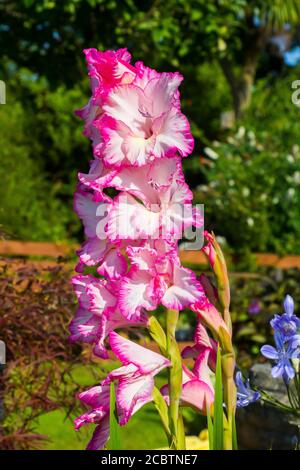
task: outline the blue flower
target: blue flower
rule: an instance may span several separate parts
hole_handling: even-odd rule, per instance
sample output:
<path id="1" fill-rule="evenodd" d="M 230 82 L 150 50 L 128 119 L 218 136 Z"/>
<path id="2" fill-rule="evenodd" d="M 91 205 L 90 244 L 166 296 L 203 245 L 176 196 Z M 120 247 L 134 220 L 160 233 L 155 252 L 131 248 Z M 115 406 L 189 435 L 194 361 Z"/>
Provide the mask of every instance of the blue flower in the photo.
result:
<path id="1" fill-rule="evenodd" d="M 248 378 L 245 383 L 243 382 L 242 375 L 240 371 L 236 372 L 235 380 L 237 388 L 237 406 L 238 408 L 245 407 L 252 403 L 256 402 L 260 397 L 260 393 L 256 391 L 253 391 L 250 387 L 250 382 Z"/>
<path id="2" fill-rule="evenodd" d="M 272 346 L 268 345 L 264 345 L 261 349 L 261 353 L 266 357 L 276 362 L 272 369 L 272 377 L 277 378 L 282 377 L 286 384 L 288 384 L 290 380 L 294 378 L 295 374 L 295 370 L 290 361 L 290 360 L 295 358 L 300 357 L 300 335 L 295 335 L 289 339 L 287 343 L 283 335 L 277 330 L 274 335 L 275 342 L 276 348 Z"/>
<path id="3" fill-rule="evenodd" d="M 300 359 L 300 335 L 294 335 L 289 341 L 289 346 L 291 353 L 291 359 Z"/>
<path id="4" fill-rule="evenodd" d="M 273 319 L 272 319 L 270 323 L 274 330 L 281 333 L 284 340 L 287 340 L 296 334 L 297 331 L 300 326 L 300 320 L 294 313 L 294 302 L 291 296 L 287 295 L 285 298 L 283 305 L 284 305 L 284 313 L 281 315 L 275 315 Z"/>

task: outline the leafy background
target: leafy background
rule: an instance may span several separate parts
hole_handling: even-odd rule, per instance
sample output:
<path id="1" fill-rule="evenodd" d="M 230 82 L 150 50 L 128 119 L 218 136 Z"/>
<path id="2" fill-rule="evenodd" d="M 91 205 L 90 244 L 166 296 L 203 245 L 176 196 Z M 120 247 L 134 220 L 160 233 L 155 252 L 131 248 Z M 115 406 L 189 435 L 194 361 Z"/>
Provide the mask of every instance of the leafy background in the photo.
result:
<path id="1" fill-rule="evenodd" d="M 272 251 L 300 253 L 299 238 L 300 224 L 299 209 L 299 108 L 291 103 L 292 83 L 299 75 L 299 4 L 298 0 L 281 1 L 239 0 L 175 0 L 160 1 L 69 0 L 62 2 L 51 0 L 0 1 L 0 78 L 7 83 L 7 104 L 0 109 L 1 156 L 0 222 L 2 231 L 8 238 L 63 241 L 74 240 L 80 237 L 80 226 L 71 208 L 77 170 L 86 170 L 91 156 L 91 145 L 82 135 L 82 122 L 74 116 L 74 110 L 85 104 L 90 94 L 82 48 L 90 47 L 107 48 L 128 47 L 134 58 L 160 70 L 180 70 L 185 78 L 181 89 L 183 109 L 191 122 L 196 144 L 194 153 L 184 161 L 187 179 L 196 192 L 196 201 L 204 202 L 206 207 L 206 226 L 225 238 L 233 250 Z M 236 118 L 230 118 L 231 127 L 224 125 L 225 113 L 233 110 Z M 212 160 L 208 149 L 215 149 L 217 158 Z"/>
<path id="2" fill-rule="evenodd" d="M 273 314 L 280 312 L 282 299 L 287 292 L 300 302 L 299 270 L 258 269 L 253 260 L 253 252 L 264 252 L 300 254 L 300 132 L 299 107 L 292 103 L 292 83 L 300 76 L 300 0 L 123 0 L 0 0 L 0 79 L 6 82 L 6 105 L 0 105 L 0 233 L 2 238 L 9 239 L 74 243 L 82 240 L 81 226 L 73 210 L 73 195 L 77 171 L 86 171 L 91 154 L 91 144 L 82 135 L 82 123 L 73 113 L 87 102 L 90 92 L 82 48 L 94 47 L 104 49 L 128 46 L 134 60 L 141 60 L 160 71 L 180 70 L 185 79 L 181 87 L 182 109 L 190 121 L 196 145 L 193 154 L 184 160 L 185 176 L 194 193 L 195 203 L 205 203 L 205 226 L 217 234 L 225 250 L 236 261 L 230 265 L 232 292 L 232 312 L 239 365 L 245 369 L 260 359 L 259 348 L 262 343 L 271 341 L 268 321 Z M 74 298 L 69 286 L 70 265 L 59 264 L 49 271 L 26 264 L 17 267 L 9 260 L 0 260 L 0 318 L 1 336 L 10 346 L 9 363 L 1 377 L 0 392 L 7 414 L 0 427 L 1 448 L 83 448 L 88 440 L 84 430 L 76 440 L 70 418 L 78 411 L 74 395 L 76 390 L 94 383 L 106 372 L 98 363 L 89 366 L 88 351 L 66 346 L 67 325 L 75 310 Z M 127 448 L 151 448 L 166 445 L 158 431 L 157 418 L 149 404 L 123 431 L 122 439 Z M 179 336 L 189 338 L 194 320 L 188 311 L 181 315 Z M 186 413 L 187 433 L 197 434 L 204 425 L 189 409 Z M 157 313 L 163 321 L 163 312 Z M 46 443 L 42 435 L 49 436 Z"/>

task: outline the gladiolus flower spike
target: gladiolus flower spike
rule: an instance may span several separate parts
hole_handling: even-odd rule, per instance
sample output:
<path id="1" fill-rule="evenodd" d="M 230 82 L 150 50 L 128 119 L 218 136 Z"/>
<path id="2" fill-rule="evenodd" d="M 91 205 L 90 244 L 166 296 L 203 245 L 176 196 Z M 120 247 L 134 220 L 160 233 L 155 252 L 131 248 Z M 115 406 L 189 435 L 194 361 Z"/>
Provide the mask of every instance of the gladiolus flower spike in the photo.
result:
<path id="1" fill-rule="evenodd" d="M 210 378 L 215 370 L 217 344 L 219 344 L 223 360 L 225 408 L 228 423 L 226 432 L 230 434 L 235 411 L 236 395 L 233 374 L 235 363 L 231 339 L 231 325 L 228 317 L 229 291 L 226 264 L 220 248 L 212 237 L 205 249 L 215 270 L 218 283 L 213 296 L 207 296 L 207 283 L 203 284 L 191 270 L 182 266 L 179 257 L 178 243 L 185 229 L 200 226 L 197 210 L 191 209 L 193 195 L 184 178 L 181 160 L 192 152 L 194 143 L 188 120 L 182 113 L 178 88 L 183 78 L 179 73 L 160 73 L 139 62 L 132 64 L 129 52 L 125 49 L 104 52 L 88 48 L 85 52 L 91 86 L 91 99 L 77 114 L 84 122 L 84 135 L 92 141 L 93 159 L 88 173 L 78 173 L 79 184 L 74 199 L 74 208 L 82 222 L 86 239 L 77 254 L 79 258 L 73 283 L 79 306 L 75 317 L 70 325 L 70 340 L 89 344 L 97 358 L 108 359 L 110 350 L 123 365 L 114 370 L 98 385 L 80 394 L 79 398 L 89 409 L 75 420 L 76 430 L 88 422 L 97 425 L 87 449 L 100 449 L 106 446 L 110 432 L 110 384 L 114 382 L 118 420 L 121 427 L 145 404 L 153 401 L 161 417 L 171 449 L 185 449 L 185 438 L 180 407 L 191 406 L 202 413 L 213 413 L 214 389 Z M 198 322 L 195 334 L 195 346 L 185 351 L 182 358 L 175 338 L 176 324 L 179 312 L 187 308 L 196 313 Z M 161 354 L 151 351 L 124 337 L 133 328 L 146 329 L 159 346 Z M 166 332 L 152 314 L 160 304 L 168 310 Z M 155 377 L 163 368 L 169 371 L 169 382 L 159 391 L 155 386 Z M 183 362 L 185 357 L 192 357 L 195 362 L 191 371 Z M 93 268 L 95 274 L 86 274 L 86 268 Z M 231 449 L 231 437 L 224 441 Z M 225 310 L 219 312 L 217 304 Z"/>

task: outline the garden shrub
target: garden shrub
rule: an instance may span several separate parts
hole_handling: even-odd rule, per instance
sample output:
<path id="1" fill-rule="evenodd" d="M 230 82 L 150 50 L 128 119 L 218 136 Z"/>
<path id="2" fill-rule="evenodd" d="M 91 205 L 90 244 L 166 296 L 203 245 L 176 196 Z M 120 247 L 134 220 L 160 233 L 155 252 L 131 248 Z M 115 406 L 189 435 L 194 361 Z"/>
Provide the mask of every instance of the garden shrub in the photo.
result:
<path id="1" fill-rule="evenodd" d="M 79 384 L 74 380 L 73 367 L 82 349 L 66 342 L 68 324 L 74 310 L 74 300 L 69 281 L 69 270 L 59 265 L 52 268 L 42 269 L 36 267 L 31 263 L 24 263 L 1 260 L 0 269 L 0 339 L 6 343 L 6 365 L 0 375 L 0 403 L 4 408 L 4 419 L 0 419 L 0 449 L 30 449 L 42 446 L 47 437 L 36 432 L 36 420 L 40 415 L 59 408 L 65 411 L 67 417 L 75 405 L 74 395 L 79 389 Z"/>

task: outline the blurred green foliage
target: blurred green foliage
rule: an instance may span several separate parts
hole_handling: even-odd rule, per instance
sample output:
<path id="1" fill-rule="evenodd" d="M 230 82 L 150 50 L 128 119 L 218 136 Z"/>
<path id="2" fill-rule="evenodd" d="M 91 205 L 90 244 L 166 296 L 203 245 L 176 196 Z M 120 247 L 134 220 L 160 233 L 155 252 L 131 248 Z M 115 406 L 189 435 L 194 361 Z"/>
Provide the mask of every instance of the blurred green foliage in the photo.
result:
<path id="1" fill-rule="evenodd" d="M 233 250 L 275 250 L 281 252 L 299 252 L 299 195 L 298 172 L 300 168 L 298 156 L 298 108 L 291 103 L 291 81 L 297 77 L 297 71 L 289 73 L 278 58 L 279 66 L 274 70 L 267 44 L 275 28 L 288 20 L 291 24 L 299 22 L 299 2 L 276 0 L 148 0 L 141 2 L 134 0 L 69 0 L 62 2 L 55 0 L 11 0 L 0 4 L 0 79 L 5 80 L 7 89 L 7 104 L 0 107 L 1 168 L 0 209 L 0 231 L 8 237 L 35 240 L 71 240 L 81 236 L 80 224 L 72 210 L 72 195 L 75 188 L 77 170 L 86 171 L 92 154 L 90 143 L 82 135 L 82 122 L 74 116 L 74 109 L 84 106 L 90 94 L 82 49 L 87 47 L 114 48 L 127 46 L 133 57 L 161 70 L 180 70 L 185 78 L 181 90 L 183 112 L 188 116 L 196 142 L 194 154 L 183 161 L 187 181 L 195 190 L 196 202 L 206 203 L 206 227 L 225 237 Z M 222 113 L 233 109 L 237 115 L 246 102 L 252 104 L 231 130 L 224 130 L 220 124 Z M 244 70 L 251 68 L 251 80 L 243 103 L 240 96 L 244 93 Z M 217 160 L 212 160 L 203 148 L 212 148 L 219 155 Z M 241 125 L 245 130 L 244 137 L 237 137 Z"/>
<path id="2" fill-rule="evenodd" d="M 280 254 L 289 253 L 300 253 L 300 148 L 298 144 L 298 138 L 300 131 L 299 108 L 291 103 L 291 83 L 298 73 L 294 72 L 270 85 L 269 80 L 260 80 L 255 91 L 252 105 L 236 132 L 230 135 L 222 142 L 218 141 L 203 150 L 210 159 L 205 171 L 207 184 L 199 185 L 196 191 L 197 202 L 204 202 L 205 206 L 206 222 L 217 234 L 225 237 L 230 246 L 236 247 L 240 251 L 244 250 L 276 252 Z"/>
<path id="3" fill-rule="evenodd" d="M 300 161 L 300 153 L 298 148 L 288 149 L 282 154 L 275 150 L 271 152 L 255 140 L 255 135 L 251 130 L 242 138 L 237 135 L 230 138 L 230 142 L 223 143 L 215 148 L 218 156 L 207 172 L 208 185 L 204 186 L 205 192 L 203 196 L 200 188 L 200 197 L 205 198 L 206 214 L 209 226 L 213 227 L 216 233 L 224 236 L 230 245 L 236 247 L 240 250 L 265 251 L 276 252 L 281 254 L 288 252 L 300 253 L 300 224 L 299 215 L 300 193 L 299 189 L 300 181 L 299 165 Z"/>
<path id="4" fill-rule="evenodd" d="M 85 102 L 84 85 L 79 84 L 68 90 L 63 84 L 52 91 L 49 87 L 48 81 L 44 78 L 37 79 L 29 70 L 22 68 L 12 76 L 7 91 L 7 104 L 0 107 L 0 126 L 1 138 L 0 157 L 1 161 L 0 174 L 2 183 L 0 189 L 0 230 L 6 236 L 19 239 L 42 241 L 47 240 L 60 241 L 76 238 L 80 229 L 80 223 L 73 211 L 72 194 L 75 190 L 77 167 L 87 170 L 88 141 L 83 137 L 80 122 L 74 115 L 74 109 Z"/>
<path id="5" fill-rule="evenodd" d="M 0 229 L 4 234 L 14 238 L 21 238 L 31 240 L 58 240 L 67 238 L 66 223 L 68 217 L 67 209 L 57 197 L 57 192 L 41 171 L 41 164 L 30 156 L 30 136 L 25 133 L 26 114 L 20 103 L 13 104 L 1 107 L 0 120 L 1 136 L 0 157 L 1 161 L 0 170 L 1 183 L 0 188 Z"/>

